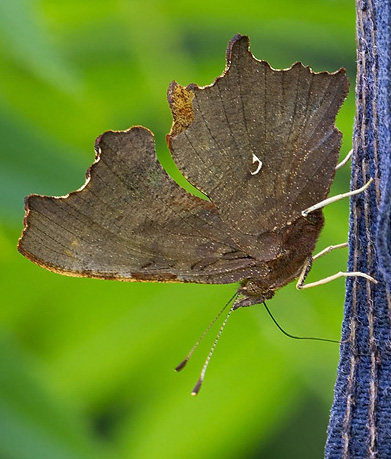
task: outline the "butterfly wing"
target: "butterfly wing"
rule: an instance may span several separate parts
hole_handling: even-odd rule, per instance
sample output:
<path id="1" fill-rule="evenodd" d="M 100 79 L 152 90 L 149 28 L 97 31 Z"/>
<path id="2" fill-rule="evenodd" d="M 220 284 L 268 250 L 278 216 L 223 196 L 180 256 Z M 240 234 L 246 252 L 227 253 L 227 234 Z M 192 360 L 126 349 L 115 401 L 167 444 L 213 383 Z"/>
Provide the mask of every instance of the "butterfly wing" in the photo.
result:
<path id="1" fill-rule="evenodd" d="M 332 182 L 342 134 L 334 127 L 335 116 L 346 95 L 348 84 L 344 72 L 317 74 L 297 63 L 290 70 L 275 71 L 266 62 L 256 60 L 248 50 L 248 37 L 235 36 L 228 47 L 226 72 L 212 85 L 203 89 L 191 84 L 187 89 L 174 83 L 170 86 L 168 95 L 174 121 L 168 140 L 174 158 L 185 177 L 210 198 L 211 202 L 194 197 L 178 186 L 165 172 L 157 160 L 152 134 L 145 128 L 135 127 L 123 132 L 107 132 L 97 140 L 97 159 L 87 174 L 86 184 L 79 190 L 64 197 L 29 196 L 26 203 L 25 227 L 18 249 L 36 263 L 48 269 L 69 275 L 116 279 L 184 282 L 227 283 L 251 277 L 268 278 L 283 254 L 289 258 L 286 246 L 300 247 L 300 263 L 312 250 L 323 222 L 320 214 L 311 243 L 299 240 L 298 234 L 307 239 L 305 232 L 311 230 L 311 222 L 300 222 L 302 210 L 325 198 Z"/>
<path id="2" fill-rule="evenodd" d="M 168 139 L 174 160 L 186 178 L 209 197 L 232 232 L 233 237 L 246 252 L 262 260 L 264 250 L 273 240 L 272 234 L 276 229 L 289 225 L 300 217 L 301 211 L 326 198 L 334 177 L 341 141 L 341 134 L 334 125 L 336 115 L 347 94 L 349 84 L 344 69 L 332 74 L 326 72 L 316 73 L 299 63 L 286 70 L 273 70 L 267 62 L 255 59 L 249 50 L 249 38 L 237 35 L 228 46 L 226 71 L 211 86 L 200 88 L 192 84 L 185 89 L 174 82 L 169 89 L 168 97 L 174 116 L 174 122 Z"/>
<path id="3" fill-rule="evenodd" d="M 29 196 L 26 201 L 25 229 L 19 244 L 19 250 L 34 262 L 50 270 L 73 276 L 82 276 L 111 279 L 146 281 L 225 283 L 239 281 L 254 264 L 254 260 L 241 251 L 232 239 L 224 230 L 225 226 L 212 203 L 193 196 L 177 185 L 167 174 L 157 160 L 153 136 L 146 128 L 134 127 L 127 131 L 119 132 L 108 131 L 99 138 L 96 145 L 97 159 L 88 171 L 85 185 L 79 190 L 64 197 Z M 258 266 L 253 273 L 262 275 L 262 269 Z"/>

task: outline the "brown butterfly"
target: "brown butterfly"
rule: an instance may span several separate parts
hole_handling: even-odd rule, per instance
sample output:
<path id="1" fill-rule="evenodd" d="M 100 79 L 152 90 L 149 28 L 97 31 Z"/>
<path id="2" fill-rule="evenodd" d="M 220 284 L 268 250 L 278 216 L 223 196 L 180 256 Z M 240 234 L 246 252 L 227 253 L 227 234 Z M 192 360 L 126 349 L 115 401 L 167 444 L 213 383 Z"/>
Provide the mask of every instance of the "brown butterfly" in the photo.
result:
<path id="1" fill-rule="evenodd" d="M 26 198 L 25 227 L 18 246 L 19 251 L 35 263 L 47 269 L 64 275 L 129 281 L 186 282 L 217 284 L 241 282 L 233 309 L 253 305 L 272 297 L 276 290 L 297 278 L 313 251 L 324 221 L 321 208 L 303 216 L 303 210 L 326 198 L 334 177 L 342 136 L 334 124 L 336 115 L 348 92 L 348 80 L 343 69 L 331 74 L 326 72 L 316 73 L 299 63 L 286 70 L 273 70 L 267 62 L 255 59 L 249 50 L 249 37 L 236 35 L 228 45 L 226 70 L 212 85 L 201 88 L 193 84 L 183 87 L 174 82 L 169 86 L 168 97 L 174 121 L 167 139 L 173 158 L 185 178 L 210 199 L 204 200 L 188 193 L 171 179 L 157 160 L 153 135 L 148 129 L 138 126 L 122 131 L 107 131 L 96 140 L 96 160 L 87 172 L 83 188 L 62 197 L 31 195 Z"/>

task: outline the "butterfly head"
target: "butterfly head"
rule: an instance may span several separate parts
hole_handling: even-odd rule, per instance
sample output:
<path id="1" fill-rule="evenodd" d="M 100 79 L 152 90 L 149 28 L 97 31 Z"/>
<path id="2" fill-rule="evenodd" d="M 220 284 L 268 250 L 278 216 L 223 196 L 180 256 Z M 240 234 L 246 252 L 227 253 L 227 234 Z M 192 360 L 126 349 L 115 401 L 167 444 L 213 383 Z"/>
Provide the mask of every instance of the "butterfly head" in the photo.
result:
<path id="1" fill-rule="evenodd" d="M 275 292 L 270 287 L 266 287 L 263 281 L 255 279 L 246 279 L 241 282 L 241 287 L 237 290 L 238 295 L 233 306 L 233 310 L 237 309 L 241 307 L 246 307 L 257 304 L 261 304 L 265 301 L 273 297 Z"/>

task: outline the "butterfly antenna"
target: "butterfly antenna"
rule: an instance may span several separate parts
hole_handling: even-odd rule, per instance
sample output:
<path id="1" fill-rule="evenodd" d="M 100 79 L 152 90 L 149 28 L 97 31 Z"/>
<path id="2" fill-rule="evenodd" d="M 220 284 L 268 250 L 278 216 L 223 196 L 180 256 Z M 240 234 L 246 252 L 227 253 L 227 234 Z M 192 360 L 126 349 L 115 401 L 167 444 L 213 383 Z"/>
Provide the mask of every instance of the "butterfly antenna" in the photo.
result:
<path id="1" fill-rule="evenodd" d="M 303 337 L 297 336 L 290 334 L 283 329 L 276 320 L 267 306 L 265 302 L 263 302 L 264 307 L 274 323 L 283 334 L 293 339 L 302 340 L 311 340 L 329 342 L 334 343 L 341 344 L 341 342 L 336 340 L 314 337 Z"/>
<path id="2" fill-rule="evenodd" d="M 195 350 L 209 331 L 211 328 L 221 315 L 226 309 L 231 302 L 235 300 L 238 294 L 236 292 L 233 296 L 226 304 L 212 321 L 204 332 L 194 345 L 186 357 L 175 369 L 176 372 L 178 372 L 184 368 Z"/>
<path id="3" fill-rule="evenodd" d="M 197 395 L 201 387 L 208 366 L 217 344 L 225 327 L 228 320 L 230 316 L 233 311 L 234 306 L 232 306 L 229 311 L 221 326 L 219 331 L 215 339 L 208 355 L 203 366 L 200 376 L 196 384 L 193 389 L 192 393 L 193 397 Z"/>

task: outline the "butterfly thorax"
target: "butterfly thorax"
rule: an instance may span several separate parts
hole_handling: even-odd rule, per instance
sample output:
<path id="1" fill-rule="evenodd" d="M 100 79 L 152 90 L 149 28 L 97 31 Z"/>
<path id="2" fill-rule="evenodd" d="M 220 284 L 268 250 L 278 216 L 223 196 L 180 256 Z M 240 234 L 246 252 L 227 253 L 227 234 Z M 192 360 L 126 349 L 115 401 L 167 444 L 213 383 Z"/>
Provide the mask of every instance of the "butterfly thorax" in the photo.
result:
<path id="1" fill-rule="evenodd" d="M 284 249 L 273 259 L 266 262 L 267 272 L 265 276 L 257 278 L 251 277 L 244 279 L 240 282 L 241 286 L 238 290 L 239 295 L 234 308 L 244 307 L 262 303 L 264 301 L 273 297 L 276 290 L 286 285 L 298 277 L 304 265 L 314 249 L 319 234 L 324 222 L 322 210 L 311 213 L 308 217 L 300 217 L 292 223 L 288 225 L 279 233 L 281 245 Z"/>

